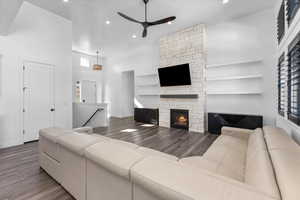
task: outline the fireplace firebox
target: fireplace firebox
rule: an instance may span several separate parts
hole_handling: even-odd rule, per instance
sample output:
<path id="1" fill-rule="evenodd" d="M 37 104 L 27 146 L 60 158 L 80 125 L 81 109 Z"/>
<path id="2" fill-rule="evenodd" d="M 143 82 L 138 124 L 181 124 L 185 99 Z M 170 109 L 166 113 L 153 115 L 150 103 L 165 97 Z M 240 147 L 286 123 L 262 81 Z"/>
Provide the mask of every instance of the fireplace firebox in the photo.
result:
<path id="1" fill-rule="evenodd" d="M 188 130 L 189 130 L 189 111 L 187 110 L 171 109 L 170 112 L 170 127 L 173 128 Z"/>

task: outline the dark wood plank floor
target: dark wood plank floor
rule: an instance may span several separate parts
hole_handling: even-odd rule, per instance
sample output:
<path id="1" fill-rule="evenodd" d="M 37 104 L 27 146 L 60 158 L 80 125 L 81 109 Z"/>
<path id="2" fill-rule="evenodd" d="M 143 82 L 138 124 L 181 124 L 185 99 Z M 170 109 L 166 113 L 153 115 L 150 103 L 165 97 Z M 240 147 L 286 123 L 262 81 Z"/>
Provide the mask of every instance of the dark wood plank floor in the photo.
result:
<path id="1" fill-rule="evenodd" d="M 42 170 L 39 168 L 38 157 L 38 145 L 37 142 L 0 150 L 0 200 L 65 200 L 74 199 L 66 191 Z M 218 136 L 213 135 L 205 135 L 189 132 L 183 130 L 171 129 L 159 127 L 142 127 L 140 123 L 135 123 L 131 118 L 123 119 L 118 119 L 114 118 L 110 120 L 109 128 L 98 128 L 94 130 L 99 134 L 113 138 L 123 140 L 171 154 L 181 158 L 191 156 L 202 155 Z M 125 129 L 137 129 L 137 131 L 132 133 L 122 133 L 120 132 Z"/>

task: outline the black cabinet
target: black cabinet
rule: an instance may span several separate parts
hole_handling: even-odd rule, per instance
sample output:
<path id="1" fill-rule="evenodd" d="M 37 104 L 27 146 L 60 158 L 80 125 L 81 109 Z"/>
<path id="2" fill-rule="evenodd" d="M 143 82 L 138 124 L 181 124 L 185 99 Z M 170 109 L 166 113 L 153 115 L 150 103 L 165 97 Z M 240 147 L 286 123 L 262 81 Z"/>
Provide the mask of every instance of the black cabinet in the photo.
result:
<path id="1" fill-rule="evenodd" d="M 252 115 L 229 114 L 215 113 L 208 113 L 208 132 L 212 134 L 221 134 L 221 130 L 223 126 L 233 127 L 238 128 L 252 129 L 261 128 L 263 127 L 263 118 L 262 116 Z"/>
<path id="2" fill-rule="evenodd" d="M 134 119 L 136 122 L 140 122 L 143 123 L 159 125 L 159 109 L 155 109 L 141 108 L 135 108 L 134 113 Z"/>

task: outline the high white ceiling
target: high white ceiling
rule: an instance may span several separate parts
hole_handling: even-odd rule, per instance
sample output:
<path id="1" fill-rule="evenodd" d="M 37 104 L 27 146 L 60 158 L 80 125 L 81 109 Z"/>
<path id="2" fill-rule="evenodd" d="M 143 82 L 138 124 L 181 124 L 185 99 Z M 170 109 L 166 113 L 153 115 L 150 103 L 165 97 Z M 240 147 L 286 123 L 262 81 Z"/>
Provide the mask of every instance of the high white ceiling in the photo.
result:
<path id="1" fill-rule="evenodd" d="M 246 15 L 265 9 L 273 7 L 277 0 L 230 0 L 229 4 L 223 5 L 221 0 L 150 0 L 148 8 L 149 20 L 156 20 L 166 17 L 175 15 L 178 19 L 171 25 L 162 25 L 150 28 L 148 38 L 141 38 L 142 26 L 132 23 L 123 19 L 116 13 L 120 11 L 138 20 L 143 20 L 144 14 L 144 5 L 142 0 L 69 0 L 69 3 L 64 3 L 63 0 L 26 0 L 32 3 L 73 21 L 73 48 L 79 50 L 90 52 L 94 52 L 99 48 L 104 50 L 105 55 L 111 55 L 115 53 L 121 54 L 129 49 L 135 49 L 153 42 L 157 42 L 160 37 L 166 34 L 197 23 L 214 24 L 226 20 Z M 106 25 L 105 20 L 110 20 L 112 24 Z M 134 40 L 131 36 L 135 33 L 138 37 Z"/>

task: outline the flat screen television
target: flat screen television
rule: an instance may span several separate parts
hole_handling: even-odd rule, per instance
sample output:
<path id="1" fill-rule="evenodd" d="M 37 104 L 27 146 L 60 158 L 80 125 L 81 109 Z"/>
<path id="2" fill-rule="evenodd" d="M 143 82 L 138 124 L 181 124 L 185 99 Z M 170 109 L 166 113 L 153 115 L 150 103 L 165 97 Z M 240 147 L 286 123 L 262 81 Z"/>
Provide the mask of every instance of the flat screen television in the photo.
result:
<path id="1" fill-rule="evenodd" d="M 161 68 L 158 69 L 158 73 L 161 87 L 176 86 L 192 85 L 191 84 L 191 80 L 190 69 L 189 64 L 181 64 L 183 65 L 178 65 L 169 67 Z"/>

